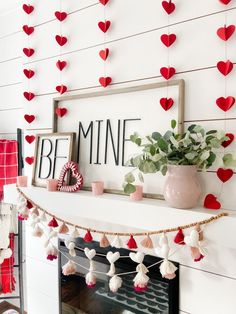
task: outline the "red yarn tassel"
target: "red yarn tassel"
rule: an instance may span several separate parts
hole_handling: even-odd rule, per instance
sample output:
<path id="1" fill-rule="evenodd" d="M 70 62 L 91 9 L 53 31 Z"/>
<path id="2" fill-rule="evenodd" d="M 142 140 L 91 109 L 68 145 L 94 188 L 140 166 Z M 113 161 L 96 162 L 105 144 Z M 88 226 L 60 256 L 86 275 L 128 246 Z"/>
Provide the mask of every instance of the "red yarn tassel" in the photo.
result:
<path id="1" fill-rule="evenodd" d="M 184 238 L 184 234 L 182 229 L 179 229 L 179 230 L 174 239 L 174 242 L 177 244 L 181 245 L 185 245 Z"/>
<path id="2" fill-rule="evenodd" d="M 90 242 L 94 239 L 93 238 L 91 234 L 90 230 L 87 230 L 87 231 L 83 239 L 84 239 L 85 242 Z"/>
<path id="3" fill-rule="evenodd" d="M 58 225 L 57 221 L 54 217 L 49 221 L 48 226 L 51 227 L 55 228 L 59 226 Z"/>
<path id="4" fill-rule="evenodd" d="M 29 209 L 33 208 L 33 207 L 32 203 L 28 200 L 27 201 L 27 208 Z"/>
<path id="5" fill-rule="evenodd" d="M 130 239 L 128 240 L 127 245 L 130 249 L 137 249 L 137 247 L 138 247 L 136 242 L 134 238 L 133 239 L 133 235 L 130 235 Z"/>

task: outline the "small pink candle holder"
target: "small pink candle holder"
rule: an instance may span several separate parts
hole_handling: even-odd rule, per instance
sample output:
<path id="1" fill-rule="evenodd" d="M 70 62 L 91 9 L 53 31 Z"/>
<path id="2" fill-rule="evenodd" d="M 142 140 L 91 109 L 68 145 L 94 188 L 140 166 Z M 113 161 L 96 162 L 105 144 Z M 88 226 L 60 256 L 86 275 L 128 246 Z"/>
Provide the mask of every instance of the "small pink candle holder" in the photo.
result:
<path id="1" fill-rule="evenodd" d="M 102 195 L 104 190 L 104 182 L 102 181 L 94 181 L 94 183 L 93 181 L 91 185 L 92 187 L 92 191 L 93 195 L 97 196 L 98 195 Z"/>
<path id="2" fill-rule="evenodd" d="M 48 179 L 47 182 L 47 190 L 51 192 L 56 191 L 57 191 L 58 184 L 58 180 L 56 179 Z"/>
<path id="3" fill-rule="evenodd" d="M 136 187 L 136 191 L 130 194 L 130 199 L 133 201 L 141 201 L 143 198 L 143 186 L 139 185 L 134 186 Z"/>
<path id="4" fill-rule="evenodd" d="M 17 185 L 20 187 L 27 187 L 28 177 L 26 176 L 17 176 Z"/>

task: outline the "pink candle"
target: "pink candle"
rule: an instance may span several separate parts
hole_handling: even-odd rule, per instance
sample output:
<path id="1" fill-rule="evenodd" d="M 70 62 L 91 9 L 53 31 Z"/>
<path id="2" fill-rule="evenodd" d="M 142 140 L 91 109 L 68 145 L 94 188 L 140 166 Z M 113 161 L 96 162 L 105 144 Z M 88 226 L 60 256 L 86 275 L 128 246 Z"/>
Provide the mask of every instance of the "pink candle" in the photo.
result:
<path id="1" fill-rule="evenodd" d="M 133 201 L 138 201 L 142 200 L 143 196 L 143 187 L 140 185 L 138 185 L 134 186 L 136 187 L 136 191 L 135 192 L 130 194 L 130 199 Z"/>
<path id="2" fill-rule="evenodd" d="M 47 182 L 47 190 L 50 191 L 57 191 L 58 181 L 57 179 L 48 179 Z"/>
<path id="3" fill-rule="evenodd" d="M 26 176 L 18 176 L 17 179 L 17 185 L 20 187 L 27 187 L 27 185 L 28 177 Z"/>
<path id="4" fill-rule="evenodd" d="M 99 195 L 103 194 L 104 186 L 104 182 L 100 181 L 94 181 L 96 182 L 92 182 L 92 191 L 93 195 Z"/>

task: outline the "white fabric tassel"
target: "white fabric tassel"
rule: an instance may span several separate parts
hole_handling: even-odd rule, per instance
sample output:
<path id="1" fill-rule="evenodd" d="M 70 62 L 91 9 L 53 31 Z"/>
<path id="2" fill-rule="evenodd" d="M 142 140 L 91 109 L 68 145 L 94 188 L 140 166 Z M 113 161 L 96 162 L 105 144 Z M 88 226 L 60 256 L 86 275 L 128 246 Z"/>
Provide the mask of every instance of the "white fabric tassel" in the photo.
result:
<path id="1" fill-rule="evenodd" d="M 51 260 L 57 259 L 58 253 L 58 251 L 50 242 L 46 249 L 47 259 L 53 261 Z"/>
<path id="2" fill-rule="evenodd" d="M 68 246 L 69 254 L 73 257 L 77 256 L 76 255 L 75 247 L 75 243 L 74 242 L 70 242 Z"/>
<path id="3" fill-rule="evenodd" d="M 149 279 L 149 277 L 145 274 L 148 273 L 148 270 L 145 265 L 141 263 L 136 268 L 137 274 L 133 280 L 134 284 L 135 291 L 142 292 L 142 291 L 146 291 Z"/>
<path id="4" fill-rule="evenodd" d="M 160 272 L 163 278 L 170 279 L 172 279 L 176 277 L 175 270 L 176 272 L 177 268 L 172 262 L 168 261 L 168 259 L 163 259 L 165 260 L 161 263 L 160 268 Z"/>
<path id="5" fill-rule="evenodd" d="M 118 248 L 122 248 L 123 246 L 123 244 L 119 236 L 117 235 L 116 235 L 111 244 L 112 247 Z"/>
<path id="6" fill-rule="evenodd" d="M 77 270 L 76 264 L 72 261 L 71 260 L 69 261 L 62 267 L 62 271 L 63 275 L 67 276 L 70 275 L 75 274 Z"/>
<path id="7" fill-rule="evenodd" d="M 113 277 L 115 275 L 116 269 L 115 270 L 115 265 L 116 264 L 112 263 L 110 264 L 110 268 L 108 272 L 107 273 L 108 276 Z"/>
<path id="8" fill-rule="evenodd" d="M 76 226 L 70 234 L 70 237 L 73 239 L 75 239 L 79 237 L 80 235 L 78 229 L 77 230 Z"/>
<path id="9" fill-rule="evenodd" d="M 120 287 L 121 289 L 122 284 L 122 280 L 121 277 L 120 277 L 116 275 L 115 275 L 110 279 L 109 283 L 109 287 L 112 292 L 115 293 L 117 292 Z"/>
<path id="10" fill-rule="evenodd" d="M 44 212 L 42 212 L 39 217 L 41 218 L 39 219 L 43 222 L 46 222 L 47 220 L 46 213 Z"/>
<path id="11" fill-rule="evenodd" d="M 88 288 L 94 288 L 96 284 L 96 277 L 93 272 L 89 271 L 91 272 L 87 273 L 85 278 L 86 284 Z"/>

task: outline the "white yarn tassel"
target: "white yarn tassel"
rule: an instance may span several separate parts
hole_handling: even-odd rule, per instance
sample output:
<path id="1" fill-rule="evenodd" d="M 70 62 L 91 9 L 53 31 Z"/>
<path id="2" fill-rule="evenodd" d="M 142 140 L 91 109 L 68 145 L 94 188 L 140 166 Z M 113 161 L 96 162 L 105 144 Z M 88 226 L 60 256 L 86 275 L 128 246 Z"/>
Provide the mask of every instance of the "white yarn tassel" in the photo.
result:
<path id="1" fill-rule="evenodd" d="M 39 216 L 41 221 L 44 222 L 48 221 L 47 220 L 47 217 L 45 212 L 41 212 L 40 216 Z"/>
<path id="2" fill-rule="evenodd" d="M 137 274 L 133 280 L 134 284 L 135 291 L 142 292 L 142 291 L 146 291 L 149 279 L 149 277 L 145 274 L 148 273 L 148 270 L 145 265 L 141 263 L 136 268 Z"/>
<path id="3" fill-rule="evenodd" d="M 113 277 L 114 276 L 116 271 L 115 266 L 114 262 L 113 264 L 112 262 L 110 265 L 110 268 L 108 272 L 107 271 L 107 275 L 110 277 Z"/>
<path id="4" fill-rule="evenodd" d="M 122 284 L 122 280 L 121 277 L 120 277 L 116 275 L 115 275 L 110 279 L 109 283 L 109 287 L 112 292 L 115 293 L 117 292 L 120 287 L 121 289 Z"/>
<path id="5" fill-rule="evenodd" d="M 177 270 L 177 267 L 171 262 L 167 259 L 165 258 L 163 262 L 161 263 L 160 268 L 160 272 L 163 278 L 170 279 L 172 279 L 176 277 L 175 271 Z"/>
<path id="6" fill-rule="evenodd" d="M 74 242 L 70 242 L 68 246 L 69 254 L 73 257 L 77 256 L 76 255 L 75 247 L 75 243 Z"/>
<path id="7" fill-rule="evenodd" d="M 35 228 L 36 225 L 41 222 L 40 218 L 36 215 L 34 214 L 32 215 L 31 216 L 31 221 L 30 226 L 33 228 Z"/>
<path id="8" fill-rule="evenodd" d="M 186 245 L 190 247 L 190 249 L 191 255 L 194 261 L 197 262 L 199 261 L 207 255 L 207 251 L 205 247 L 204 248 L 205 241 L 201 241 L 199 240 L 200 238 L 199 232 L 195 229 L 193 229 L 190 233 L 190 235 L 189 236 L 185 236 L 184 241 L 186 244 Z"/>
<path id="9" fill-rule="evenodd" d="M 55 237 L 57 237 L 58 234 L 57 231 L 56 231 L 52 229 L 49 229 L 52 231 L 50 231 L 47 239 L 44 244 L 45 248 L 46 247 L 50 244 L 50 240 Z"/>
<path id="10" fill-rule="evenodd" d="M 91 272 L 87 273 L 85 278 L 86 284 L 88 288 L 94 288 L 96 284 L 96 277 L 93 272 L 89 271 Z"/>
<path id="11" fill-rule="evenodd" d="M 111 244 L 112 247 L 118 248 L 122 248 L 123 246 L 123 244 L 119 236 L 117 235 L 116 235 Z"/>
<path id="12" fill-rule="evenodd" d="M 63 275 L 67 276 L 70 275 L 75 274 L 77 270 L 76 264 L 72 261 L 71 260 L 69 261 L 62 267 L 62 271 Z"/>
<path id="13" fill-rule="evenodd" d="M 40 228 L 39 224 L 36 224 L 32 232 L 32 235 L 35 237 L 41 237 L 43 235 L 44 231 L 43 232 L 42 228 Z"/>
<path id="14" fill-rule="evenodd" d="M 57 259 L 58 253 L 58 251 L 50 242 L 46 249 L 47 259 L 53 261 L 51 260 Z"/>
<path id="15" fill-rule="evenodd" d="M 69 238 L 75 239 L 79 237 L 80 235 L 78 229 L 75 227 L 72 232 L 71 232 L 69 236 L 71 237 Z"/>

